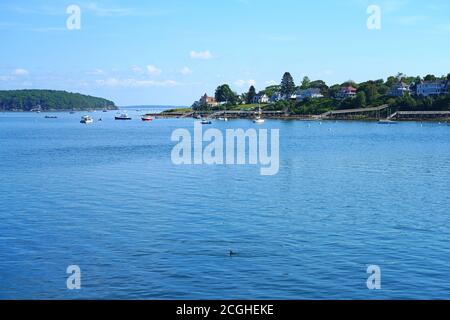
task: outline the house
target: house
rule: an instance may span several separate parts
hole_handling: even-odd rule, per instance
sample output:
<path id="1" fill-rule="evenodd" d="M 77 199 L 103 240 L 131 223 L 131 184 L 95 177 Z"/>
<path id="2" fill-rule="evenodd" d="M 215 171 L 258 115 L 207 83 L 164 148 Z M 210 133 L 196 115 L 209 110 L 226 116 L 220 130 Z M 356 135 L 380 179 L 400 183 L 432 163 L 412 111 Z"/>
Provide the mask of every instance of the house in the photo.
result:
<path id="1" fill-rule="evenodd" d="M 317 98 L 321 98 L 324 97 L 321 93 L 320 89 L 318 88 L 308 88 L 310 89 L 300 90 L 297 93 L 297 97 L 296 97 L 298 101 L 302 101 L 307 98 L 313 99 Z"/>
<path id="2" fill-rule="evenodd" d="M 389 92 L 388 93 L 389 96 L 394 97 L 400 97 L 411 94 L 411 91 L 410 86 L 402 82 L 399 82 L 391 87 Z"/>
<path id="3" fill-rule="evenodd" d="M 252 99 L 252 103 L 269 103 L 269 97 L 265 94 L 258 94 Z"/>
<path id="4" fill-rule="evenodd" d="M 447 94 L 449 91 L 449 81 L 447 80 L 438 80 L 434 81 L 422 81 L 416 85 L 416 95 L 419 96 L 426 97 L 432 95 L 436 95 Z"/>
<path id="5" fill-rule="evenodd" d="M 215 107 L 219 105 L 216 101 L 214 97 L 209 97 L 205 92 L 204 96 L 201 97 L 199 101 L 200 105 L 203 105 L 211 107 Z"/>
<path id="6" fill-rule="evenodd" d="M 283 100 L 283 98 L 281 94 L 279 93 L 275 93 L 271 96 L 270 101 L 272 103 L 273 103 Z"/>
<path id="7" fill-rule="evenodd" d="M 341 99 L 352 98 L 356 97 L 357 91 L 357 89 L 356 89 L 350 85 L 349 86 L 341 88 L 341 90 L 336 94 L 336 98 Z"/>

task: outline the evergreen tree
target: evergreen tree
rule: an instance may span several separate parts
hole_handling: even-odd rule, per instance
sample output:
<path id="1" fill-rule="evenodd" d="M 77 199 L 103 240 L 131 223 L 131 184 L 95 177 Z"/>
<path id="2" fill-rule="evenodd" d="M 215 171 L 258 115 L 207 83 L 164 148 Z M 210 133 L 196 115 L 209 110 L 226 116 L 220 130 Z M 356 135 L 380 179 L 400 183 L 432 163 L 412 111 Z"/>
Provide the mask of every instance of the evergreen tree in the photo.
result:
<path id="1" fill-rule="evenodd" d="M 256 95 L 256 90 L 254 86 L 252 85 L 249 89 L 247 96 L 247 104 L 251 104 L 253 100 Z"/>
<path id="2" fill-rule="evenodd" d="M 286 97 L 290 97 L 295 91 L 296 86 L 295 85 L 294 80 L 290 73 L 288 72 L 286 72 L 283 76 L 281 84 L 281 94 Z"/>

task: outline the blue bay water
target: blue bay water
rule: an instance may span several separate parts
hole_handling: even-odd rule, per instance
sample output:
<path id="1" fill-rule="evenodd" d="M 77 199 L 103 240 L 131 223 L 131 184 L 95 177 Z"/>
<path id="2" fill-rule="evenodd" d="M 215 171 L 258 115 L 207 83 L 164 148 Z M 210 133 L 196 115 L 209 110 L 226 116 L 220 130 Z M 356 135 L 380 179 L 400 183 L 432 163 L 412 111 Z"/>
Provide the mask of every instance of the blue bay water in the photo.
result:
<path id="1" fill-rule="evenodd" d="M 450 125 L 434 123 L 401 123 L 394 125 L 380 125 L 370 122 L 335 122 L 269 121 L 259 128 L 280 129 L 280 172 L 274 176 L 260 176 L 259 166 L 174 166 L 170 158 L 172 148 L 171 133 L 178 128 L 193 129 L 193 119 L 156 120 L 152 123 L 142 123 L 133 111 L 134 120 L 129 122 L 113 121 L 114 113 L 96 112 L 94 118 L 102 117 L 104 121 L 88 126 L 79 124 L 81 114 L 58 113 L 58 119 L 44 119 L 44 114 L 0 113 L 0 299 L 19 299 L 208 299 L 403 299 L 450 298 L 450 196 L 449 192 L 450 164 Z M 66 288 L 66 267 L 77 264 L 81 268 L 82 290 L 73 292 Z M 367 290 L 368 265 L 379 265 L 382 271 L 382 289 L 378 291 Z M 218 129 L 255 127 L 251 121 L 237 120 L 225 123 L 216 121 L 212 126 Z M 229 249 L 238 253 L 230 258 Z"/>

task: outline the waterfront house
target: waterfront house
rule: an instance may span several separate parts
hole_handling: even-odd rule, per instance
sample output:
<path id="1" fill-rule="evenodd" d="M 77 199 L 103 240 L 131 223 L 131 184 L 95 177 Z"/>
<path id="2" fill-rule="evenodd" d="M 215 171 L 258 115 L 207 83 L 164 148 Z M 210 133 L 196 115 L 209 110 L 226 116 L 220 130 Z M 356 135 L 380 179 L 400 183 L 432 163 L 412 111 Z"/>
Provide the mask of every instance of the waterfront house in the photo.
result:
<path id="1" fill-rule="evenodd" d="M 214 97 L 210 97 L 205 93 L 200 99 L 199 101 L 200 105 L 203 105 L 211 107 L 215 107 L 219 105 L 215 99 Z"/>
<path id="2" fill-rule="evenodd" d="M 341 99 L 352 98 L 356 97 L 357 91 L 357 89 L 356 89 L 350 85 L 345 87 L 344 87 L 336 94 L 336 98 Z"/>
<path id="3" fill-rule="evenodd" d="M 411 90 L 409 85 L 408 85 L 403 82 L 399 82 L 391 87 L 389 92 L 388 93 L 389 96 L 394 97 L 402 97 L 406 95 L 410 95 L 411 94 Z"/>
<path id="4" fill-rule="evenodd" d="M 298 101 L 302 101 L 307 98 L 313 99 L 325 97 L 321 94 L 321 92 L 319 88 L 308 88 L 310 89 L 300 90 L 298 91 L 296 97 Z"/>
<path id="5" fill-rule="evenodd" d="M 438 80 L 434 81 L 422 81 L 416 85 L 416 95 L 419 96 L 425 97 L 433 95 L 437 95 L 446 94 L 449 92 L 449 81 L 447 80 Z"/>
<path id="6" fill-rule="evenodd" d="M 283 100 L 283 99 L 282 95 L 278 92 L 276 93 L 274 93 L 269 100 L 269 102 L 273 103 Z"/>
<path id="7" fill-rule="evenodd" d="M 269 103 L 269 97 L 265 94 L 258 94 L 253 98 L 252 103 L 262 103 L 264 104 Z"/>

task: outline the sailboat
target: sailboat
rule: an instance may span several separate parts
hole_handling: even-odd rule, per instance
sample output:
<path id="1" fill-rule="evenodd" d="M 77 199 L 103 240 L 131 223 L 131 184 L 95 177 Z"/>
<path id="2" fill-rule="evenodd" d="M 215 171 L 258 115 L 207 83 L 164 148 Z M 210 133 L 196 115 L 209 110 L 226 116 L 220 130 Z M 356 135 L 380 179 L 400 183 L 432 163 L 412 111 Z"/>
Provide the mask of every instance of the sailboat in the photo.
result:
<path id="1" fill-rule="evenodd" d="M 260 104 L 259 103 L 259 107 L 258 116 L 252 121 L 256 124 L 262 124 L 266 121 L 262 118 L 262 113 Z"/>
<path id="2" fill-rule="evenodd" d="M 224 114 L 223 112 L 223 117 L 219 117 L 218 120 L 221 121 L 226 121 L 224 122 L 228 121 L 228 118 L 226 116 L 226 104 L 229 102 L 226 102 L 225 107 Z"/>

